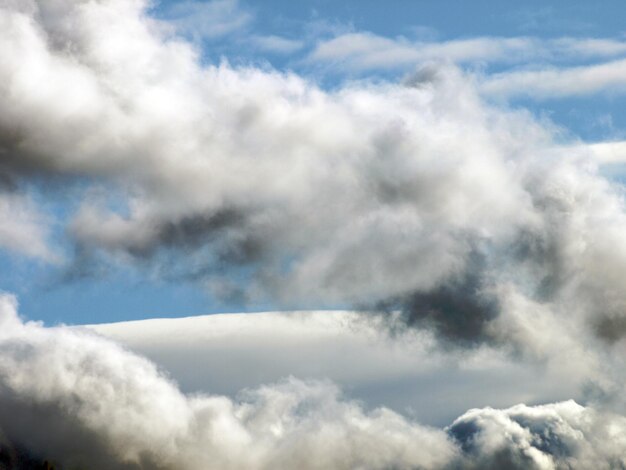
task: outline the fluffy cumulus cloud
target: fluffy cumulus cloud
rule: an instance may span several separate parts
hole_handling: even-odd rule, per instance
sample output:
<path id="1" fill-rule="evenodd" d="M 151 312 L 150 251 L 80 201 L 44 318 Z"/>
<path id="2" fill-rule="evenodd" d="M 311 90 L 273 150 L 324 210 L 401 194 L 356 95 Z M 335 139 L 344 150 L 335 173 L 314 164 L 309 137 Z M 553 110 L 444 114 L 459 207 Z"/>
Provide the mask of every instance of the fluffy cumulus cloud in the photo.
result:
<path id="1" fill-rule="evenodd" d="M 503 410 L 490 409 L 472 409 L 457 419 L 447 429 L 448 433 L 456 439 L 474 468 L 549 469 L 582 468 L 614 469 L 626 467 L 624 452 L 626 419 L 622 416 L 603 413 L 591 408 L 585 408 L 572 401 L 533 407 L 522 405 Z"/>
<path id="2" fill-rule="evenodd" d="M 28 468 L 25 463 L 47 460 L 63 468 L 124 469 L 168 469 L 359 468 L 375 469 L 394 468 L 454 469 L 475 468 L 529 468 L 546 469 L 569 468 L 622 468 L 624 464 L 626 418 L 567 402 L 536 407 L 518 406 L 505 410 L 470 410 L 443 430 L 422 426 L 384 408 L 366 411 L 357 403 L 343 399 L 335 386 L 327 382 L 309 382 L 292 379 L 241 392 L 237 399 L 211 395 L 186 396 L 149 361 L 87 331 L 63 327 L 45 328 L 35 323 L 23 323 L 18 317 L 15 298 L 5 295 L 0 298 L 0 407 L 1 439 L 0 461 L 8 469 Z"/>
<path id="3" fill-rule="evenodd" d="M 402 83 L 350 83 L 328 92 L 296 75 L 224 64 L 203 66 L 197 51 L 163 23 L 149 17 L 143 0 L 0 0 L 0 165 L 2 181 L 0 245 L 33 256 L 54 259 L 36 206 L 21 189 L 52 178 L 85 191 L 83 203 L 65 221 L 76 256 L 69 269 L 84 275 L 100 263 L 130 265 L 160 277 L 197 282 L 218 294 L 250 301 L 267 300 L 284 304 L 355 305 L 388 315 L 390 328 L 427 328 L 445 343 L 468 348 L 487 343 L 516 356 L 584 376 L 608 409 L 624 409 L 618 391 L 624 375 L 626 223 L 622 189 L 598 174 L 592 152 L 563 139 L 558 130 L 522 111 L 512 111 L 485 102 L 474 80 L 455 67 L 425 65 Z M 242 400 L 184 396 L 148 362 L 90 334 L 20 323 L 8 298 L 3 299 L 0 372 L 4 434 L 10 442 L 28 443 L 36 453 L 60 459 L 98 455 L 101 468 L 138 468 L 371 467 L 444 467 L 455 462 L 530 462 L 541 468 L 583 467 L 597 453 L 608 468 L 618 463 L 622 418 L 569 404 L 468 414 L 446 432 L 422 428 L 386 410 L 369 412 L 339 398 L 333 387 L 292 381 L 248 393 Z M 210 7 L 232 16 L 236 2 L 219 2 Z M 519 416 L 546 413 L 543 427 Z M 606 444 L 588 435 L 591 429 L 599 436 L 618 435 Z M 589 43 L 591 50 L 613 48 L 616 44 Z M 509 429 L 507 438 L 496 438 L 494 429 Z"/>
<path id="4" fill-rule="evenodd" d="M 165 8 L 164 15 L 167 19 L 169 24 L 175 28 L 181 34 L 191 38 L 195 41 L 201 41 L 216 38 L 234 33 L 246 27 L 252 21 L 252 15 L 240 6 L 237 0 L 215 0 L 207 2 L 186 0 L 174 3 Z"/>
<path id="5" fill-rule="evenodd" d="M 26 451 L 32 459 L 47 458 L 69 469 L 84 466 L 95 469 L 145 469 L 310 468 L 379 468 L 402 467 L 439 468 L 457 456 L 458 450 L 443 431 L 417 425 L 386 409 L 365 412 L 357 403 L 342 400 L 338 390 L 330 383 L 311 383 L 294 380 L 243 392 L 237 401 L 221 396 L 185 396 L 148 361 L 90 333 L 62 328 L 47 329 L 35 324 L 24 324 L 17 318 L 15 299 L 4 295 L 0 302 L 0 352 L 3 358 L 0 365 L 0 416 L 5 446 L 0 455 L 9 460 Z M 14 461 L 8 468 L 21 468 Z"/>
<path id="6" fill-rule="evenodd" d="M 479 341 L 502 342 L 540 356 L 554 344 L 566 342 L 576 349 L 579 335 L 616 343 L 625 333 L 623 273 L 626 268 L 625 219 L 621 190 L 599 175 L 589 152 L 557 142 L 558 131 L 520 111 L 510 111 L 484 103 L 471 79 L 454 67 L 425 66 L 401 84 L 348 84 L 334 92 L 325 91 L 295 75 L 225 65 L 201 66 L 195 50 L 147 15 L 143 0 L 20 2 L 2 0 L 0 22 L 6 38 L 0 46 L 1 157 L 3 166 L 13 179 L 39 178 L 43 175 L 102 185 L 110 191 L 90 191 L 68 225 L 81 274 L 94 262 L 125 263 L 149 269 L 154 275 L 200 282 L 216 293 L 252 301 L 269 298 L 286 305 L 298 303 L 349 304 L 402 311 L 407 324 L 430 327 L 445 338 L 470 344 Z"/>
<path id="7" fill-rule="evenodd" d="M 39 468 L 44 459 L 62 468 L 125 469 L 184 469 L 345 468 L 382 469 L 386 468 L 461 469 L 488 468 L 535 469 L 625 468 L 626 418 L 607 411 L 579 405 L 572 401 L 533 407 L 522 405 L 503 410 L 487 408 L 470 410 L 444 429 L 422 426 L 384 408 L 365 410 L 358 403 L 346 400 L 332 383 L 291 379 L 242 391 L 236 399 L 214 395 L 184 395 L 154 364 L 89 331 L 64 327 L 45 328 L 35 323 L 23 323 L 18 317 L 15 298 L 5 295 L 0 298 L 0 426 L 0 462 L 8 469 Z"/>

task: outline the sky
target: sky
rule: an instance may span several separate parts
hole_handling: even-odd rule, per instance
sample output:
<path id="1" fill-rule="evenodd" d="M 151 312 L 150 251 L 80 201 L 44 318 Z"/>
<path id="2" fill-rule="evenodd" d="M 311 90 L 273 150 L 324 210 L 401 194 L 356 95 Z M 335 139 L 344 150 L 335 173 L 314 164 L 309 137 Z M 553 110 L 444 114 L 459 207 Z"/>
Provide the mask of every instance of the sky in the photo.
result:
<path id="1" fill-rule="evenodd" d="M 626 375 L 626 209 L 624 199 L 626 151 L 626 44 L 618 2 L 604 2 L 601 9 L 586 2 L 406 1 L 300 1 L 0 0 L 0 384 L 0 464 L 16 469 L 48 459 L 64 469 L 420 468 L 437 469 L 512 468 L 626 468 L 626 403 L 621 392 Z"/>

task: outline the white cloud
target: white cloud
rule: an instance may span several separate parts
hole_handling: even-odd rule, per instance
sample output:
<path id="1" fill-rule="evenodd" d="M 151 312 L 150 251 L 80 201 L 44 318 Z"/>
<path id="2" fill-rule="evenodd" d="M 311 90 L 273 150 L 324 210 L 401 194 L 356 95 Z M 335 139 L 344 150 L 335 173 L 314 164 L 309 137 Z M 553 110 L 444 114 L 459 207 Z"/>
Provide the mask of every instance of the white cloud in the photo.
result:
<path id="1" fill-rule="evenodd" d="M 496 410 L 491 408 L 470 410 L 454 422 L 449 429 L 470 456 L 470 460 L 478 468 L 529 468 L 541 470 L 550 470 L 564 468 L 580 469 L 593 468 L 611 469 L 623 467 L 626 463 L 623 455 L 626 432 L 626 421 L 624 417 L 583 407 L 572 401 L 533 407 L 521 405 L 504 410 Z"/>
<path id="2" fill-rule="evenodd" d="M 572 146 L 563 150 L 568 150 L 573 153 L 590 152 L 598 163 L 602 165 L 606 165 L 617 164 L 626 162 L 626 142 L 622 141 L 608 141 L 604 142 L 590 143 L 577 146 Z"/>
<path id="3" fill-rule="evenodd" d="M 87 195 L 68 228 L 82 256 L 117 260 L 150 269 L 157 275 L 197 281 L 253 300 L 270 297 L 281 303 L 365 304 L 400 313 L 380 320 L 379 327 L 428 329 L 443 346 L 495 348 L 521 360 L 545 366 L 551 378 L 565 376 L 575 385 L 586 379 L 605 405 L 622 406 L 621 387 L 624 381 L 626 222 L 623 194 L 597 171 L 594 148 L 571 151 L 531 115 L 485 103 L 480 92 L 508 94 L 526 88 L 538 96 L 584 93 L 620 85 L 622 60 L 580 69 L 508 73 L 481 84 L 453 66 L 422 68 L 404 84 L 349 84 L 328 92 L 295 75 L 226 65 L 203 67 L 190 43 L 170 36 L 145 14 L 146 3 L 138 0 L 63 1 L 0 1 L 0 139 L 2 168 L 13 178 L 34 184 L 48 177 L 105 185 L 114 191 L 113 200 Z M 149 362 L 89 333 L 20 324 L 12 301 L 3 298 L 0 319 L 0 418 L 6 435 L 38 452 L 74 463 L 86 455 L 107 470 L 120 461 L 161 468 L 380 467 L 440 467 L 474 450 L 453 443 L 445 432 L 417 425 L 386 409 L 367 411 L 353 402 L 342 400 L 333 386 L 293 381 L 258 388 L 241 398 L 185 396 Z M 521 461 L 547 467 L 582 462 L 583 445 L 552 453 L 533 426 L 518 423 L 508 441 L 486 439 L 469 458 L 490 462 L 502 449 Z M 506 60 L 512 51 L 525 51 L 525 40 L 480 39 L 428 45 L 425 59 L 443 55 L 451 60 Z M 0 243 L 30 254 L 46 256 L 37 222 L 28 210 L 15 216 L 25 197 L 19 193 L 2 210 L 13 223 L 0 232 Z M 373 46 L 380 60 L 413 61 L 415 46 L 361 34 L 344 45 L 355 58 Z M 621 418 L 599 416 L 570 404 L 555 406 L 567 435 L 591 428 L 568 418 L 577 413 L 596 423 L 599 435 L 621 434 Z M 245 24 L 231 1 L 210 4 L 218 21 L 208 34 L 225 34 Z M 547 53 L 619 54 L 618 44 L 590 42 L 549 46 Z M 589 440 L 610 465 L 624 448 L 616 437 L 608 450 Z M 508 411 L 495 414 L 497 424 L 511 418 Z M 562 442 L 559 426 L 548 429 Z"/>
<path id="4" fill-rule="evenodd" d="M 18 320 L 14 298 L 1 297 L 0 302 L 0 349 L 3 359 L 0 364 L 0 422 L 4 441 L 18 445 L 35 456 L 55 461 L 64 467 L 85 466 L 98 470 L 117 468 L 209 469 L 320 468 L 377 468 L 404 467 L 439 468 L 457 455 L 458 451 L 443 431 L 418 425 L 384 408 L 366 412 L 357 403 L 343 400 L 336 387 L 326 382 L 305 382 L 292 379 L 242 392 L 238 399 L 205 395 L 185 396 L 148 361 L 92 334 L 62 327 L 47 329 L 35 324 L 23 324 Z"/>
<path id="5" fill-rule="evenodd" d="M 357 403 L 344 398 L 336 386 L 327 381 L 303 381 L 292 378 L 242 391 L 236 398 L 203 394 L 185 395 L 152 363 L 84 329 L 62 327 L 45 328 L 38 324 L 20 322 L 14 297 L 0 296 L 0 417 L 2 453 L 10 456 L 12 445 L 20 449 L 22 458 L 47 459 L 65 467 L 86 466 L 95 470 L 116 468 L 255 469 L 284 468 L 321 469 L 382 468 L 487 468 L 495 466 L 513 469 L 614 468 L 624 465 L 623 457 L 626 447 L 626 418 L 599 408 L 581 406 L 572 401 L 538 406 L 519 405 L 503 410 L 489 408 L 469 410 L 444 429 L 422 426 L 382 407 L 367 411 Z M 198 359 L 189 362 L 189 367 L 199 368 Z"/>
<path id="6" fill-rule="evenodd" d="M 6 6 L 0 12 L 0 22 L 8 40 L 0 42 L 1 134 L 6 169 L 28 178 L 29 171 L 95 180 L 115 188 L 116 204 L 87 196 L 68 228 L 82 255 L 147 266 L 155 275 L 198 281 L 252 301 L 269 298 L 282 304 L 370 304 L 402 309 L 408 325 L 433 328 L 445 339 L 471 343 L 494 340 L 536 357 L 548 356 L 556 343 L 575 353 L 595 339 L 614 343 L 626 334 L 623 277 L 626 267 L 626 217 L 620 191 L 598 173 L 591 152 L 582 152 L 575 158 L 554 141 L 551 130 L 526 113 L 509 111 L 483 102 L 472 80 L 455 67 L 424 67 L 407 84 L 351 85 L 327 92 L 294 75 L 225 65 L 202 67 L 188 43 L 163 36 L 144 15 L 141 2 L 103 2 L 39 4 L 37 15 Z M 246 285 L 224 285 L 244 277 Z M 519 313 L 519 305 L 541 315 Z M 560 325 L 568 324 L 563 341 Z"/>
<path id="7" fill-rule="evenodd" d="M 348 70 L 364 70 L 414 67 L 428 60 L 450 61 L 457 63 L 479 62 L 522 63 L 537 61 L 554 61 L 558 62 L 570 60 L 578 61 L 593 58 L 615 57 L 626 54 L 626 42 L 611 39 L 573 38 L 542 39 L 531 37 L 483 37 L 442 41 L 415 41 L 405 37 L 390 38 L 367 32 L 350 32 L 319 42 L 308 58 L 311 62 L 334 63 L 340 68 Z"/>
<path id="8" fill-rule="evenodd" d="M 559 68 L 554 67 L 545 69 L 505 72 L 486 77 L 481 87 L 482 91 L 488 95 L 505 97 L 524 96 L 536 99 L 547 99 L 590 95 L 602 92 L 623 93 L 626 89 L 626 58 L 598 64 Z"/>
<path id="9" fill-rule="evenodd" d="M 579 368 L 546 366 L 544 362 L 514 360 L 499 349 L 485 347 L 461 354 L 458 350 L 447 351 L 437 346 L 433 337 L 425 332 L 410 332 L 391 337 L 384 322 L 369 315 L 352 312 L 319 311 L 313 312 L 230 314 L 174 319 L 145 320 L 92 326 L 94 330 L 153 360 L 162 367 L 188 392 L 209 390 L 233 396 L 241 389 L 253 388 L 291 376 L 320 380 L 329 379 L 370 407 L 386 406 L 403 413 L 408 411 L 422 423 L 444 426 L 468 408 L 488 406 L 507 407 L 520 402 L 538 403 L 573 398 L 583 399 L 583 386 L 590 379 L 589 370 L 578 363 Z M 201 362 L 202 368 L 189 366 Z"/>
<path id="10" fill-rule="evenodd" d="M 320 43 L 309 57 L 309 61 L 330 62 L 335 62 L 348 69 L 355 69 L 359 70 L 413 66 L 428 60 L 447 60 L 455 62 L 461 62 L 481 60 L 510 60 L 513 54 L 528 54 L 534 45 L 533 40 L 526 38 L 514 38 L 510 39 L 494 38 L 482 38 L 451 41 L 438 43 L 434 42 L 413 42 L 405 38 L 392 39 L 369 33 L 356 32 L 341 35 Z"/>
<path id="11" fill-rule="evenodd" d="M 252 43 L 261 50 L 268 52 L 280 54 L 291 54 L 304 47 L 304 43 L 302 41 L 269 34 L 268 36 L 254 36 L 252 39 Z"/>
<path id="12" fill-rule="evenodd" d="M 200 1 L 187 0 L 175 2 L 164 12 L 169 23 L 175 26 L 179 33 L 192 38 L 197 41 L 218 38 L 241 30 L 248 26 L 253 19 L 253 15 L 239 4 L 238 0 L 222 0 Z"/>
<path id="13" fill-rule="evenodd" d="M 0 193 L 0 247 L 6 250 L 50 262 L 59 262 L 60 258 L 48 243 L 48 226 L 49 217 L 40 213 L 32 202 L 20 195 L 9 193 Z"/>
<path id="14" fill-rule="evenodd" d="M 409 70 L 429 61 L 447 61 L 460 64 L 483 63 L 496 63 L 517 67 L 494 74 L 487 74 L 480 79 L 482 92 L 490 96 L 507 97 L 524 96 L 536 99 L 546 99 L 588 95 L 603 92 L 623 92 L 625 88 L 626 66 L 623 57 L 626 53 L 626 42 L 620 40 L 596 38 L 570 38 L 541 39 L 533 37 L 483 37 L 442 41 L 415 41 L 405 37 L 390 38 L 367 32 L 350 32 L 319 42 L 307 58 L 307 62 L 333 65 L 338 72 L 358 72 L 389 69 Z"/>

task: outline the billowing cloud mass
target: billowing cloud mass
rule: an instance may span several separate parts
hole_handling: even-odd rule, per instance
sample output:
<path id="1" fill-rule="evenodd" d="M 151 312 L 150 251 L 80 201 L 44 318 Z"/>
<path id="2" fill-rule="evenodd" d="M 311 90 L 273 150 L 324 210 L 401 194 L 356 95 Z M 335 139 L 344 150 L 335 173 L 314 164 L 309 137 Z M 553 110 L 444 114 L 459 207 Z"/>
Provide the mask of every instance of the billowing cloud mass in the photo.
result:
<path id="1" fill-rule="evenodd" d="M 0 18 L 6 38 L 1 45 L 2 164 L 18 177 L 41 174 L 98 182 L 116 191 L 91 191 L 69 224 L 82 274 L 92 262 L 128 263 L 148 268 L 156 276 L 199 281 L 218 294 L 253 300 L 269 297 L 286 305 L 302 303 L 377 305 L 405 310 L 408 323 L 428 324 L 445 336 L 469 342 L 486 340 L 524 343 L 530 317 L 546 322 L 561 317 L 612 342 L 624 333 L 622 273 L 626 262 L 625 219 L 620 191 L 601 177 L 583 152 L 565 154 L 554 142 L 555 132 L 523 112 L 508 111 L 483 103 L 469 78 L 456 68 L 424 67 L 404 84 L 348 85 L 334 92 L 324 91 L 296 76 L 251 68 L 200 65 L 194 50 L 147 16 L 140 0 L 104 0 L 96 2 L 4 2 Z M 515 314 L 519 302 L 537 314 Z"/>
<path id="2" fill-rule="evenodd" d="M 27 188 L 52 179 L 76 188 L 84 200 L 69 216 L 58 214 L 74 252 L 66 277 L 90 275 L 101 265 L 130 266 L 162 279 L 198 283 L 217 296 L 285 305 L 355 306 L 384 316 L 392 333 L 410 328 L 427 329 L 445 346 L 474 348 L 485 345 L 586 379 L 591 405 L 562 404 L 467 412 L 445 431 L 421 427 L 386 409 L 370 411 L 341 398 L 332 385 L 291 380 L 245 392 L 239 400 L 213 396 L 185 396 L 149 362 L 91 334 L 19 322 L 11 298 L 3 298 L 0 337 L 0 424 L 11 449 L 28 444 L 32 454 L 57 459 L 70 467 L 90 458 L 89 468 L 464 468 L 516 468 L 581 468 L 624 467 L 624 402 L 619 392 L 626 370 L 622 361 L 626 331 L 626 218 L 622 188 L 600 175 L 591 151 L 532 114 L 487 102 L 480 93 L 485 86 L 456 66 L 416 63 L 416 71 L 400 83 L 346 83 L 329 92 L 294 74 L 228 64 L 204 65 L 199 52 L 163 22 L 150 17 L 144 0 L 0 0 L 0 173 L 2 177 L 0 246 L 30 256 L 59 261 L 61 249 L 47 242 L 46 221 Z M 621 81 L 621 59 L 607 69 L 588 69 L 578 81 L 576 70 L 556 75 L 572 94 L 595 89 L 598 77 L 612 85 Z M 542 75 L 500 75 L 490 85 L 496 91 L 513 86 L 542 88 L 539 93 L 554 93 Z M 236 2 L 222 1 L 209 5 L 232 20 L 219 35 L 247 24 L 248 18 L 237 15 Z M 505 56 L 518 42 L 447 45 L 448 49 L 483 46 Z M 563 45 L 592 50 L 621 50 L 622 44 L 600 42 Z"/>
<path id="3" fill-rule="evenodd" d="M 2 463 L 11 469 L 22 468 L 20 461 L 52 461 L 63 468 L 122 469 L 226 469 L 301 468 L 305 469 L 464 468 L 558 469 L 562 468 L 624 468 L 626 418 L 581 406 L 572 401 L 536 407 L 519 406 L 504 410 L 470 410 L 444 430 L 420 426 L 385 408 L 366 411 L 357 403 L 344 400 L 332 383 L 299 381 L 294 379 L 241 392 L 237 399 L 207 395 L 186 396 L 149 361 L 87 331 L 63 327 L 45 328 L 35 323 L 22 323 L 17 315 L 15 298 L 5 295 L 0 300 L 0 421 L 2 425 Z"/>
<path id="4" fill-rule="evenodd" d="M 617 342 L 626 334 L 623 277 L 626 267 L 626 220 L 621 189 L 602 177 L 584 147 L 561 145 L 558 131 L 524 113 L 490 105 L 480 98 L 471 79 L 454 67 L 424 66 L 402 84 L 350 84 L 330 93 L 297 76 L 252 68 L 201 65 L 195 50 L 145 13 L 145 3 L 138 0 L 103 0 L 96 2 L 17 2 L 2 0 L 0 22 L 6 38 L 0 45 L 1 163 L 11 178 L 27 180 L 47 175 L 86 185 L 85 199 L 67 225 L 76 250 L 75 272 L 83 276 L 97 263 L 131 264 L 163 278 L 198 282 L 217 295 L 253 301 L 269 298 L 280 304 L 356 305 L 381 311 L 401 311 L 404 324 L 428 328 L 458 345 L 501 344 L 531 357 L 578 357 L 579 365 L 594 371 L 596 358 L 585 351 Z"/>

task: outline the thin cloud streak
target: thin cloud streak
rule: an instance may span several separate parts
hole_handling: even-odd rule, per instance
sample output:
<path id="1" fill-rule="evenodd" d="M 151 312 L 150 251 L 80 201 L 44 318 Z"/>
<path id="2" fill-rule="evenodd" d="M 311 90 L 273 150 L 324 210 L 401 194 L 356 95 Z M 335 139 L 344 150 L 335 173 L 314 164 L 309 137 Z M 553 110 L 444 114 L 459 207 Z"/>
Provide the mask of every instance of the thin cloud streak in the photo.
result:
<path id="1" fill-rule="evenodd" d="M 485 63 L 523 64 L 539 61 L 553 61 L 558 62 L 608 58 L 626 54 L 626 43 L 619 40 L 587 38 L 572 38 L 542 39 L 531 37 L 483 37 L 435 42 L 414 41 L 406 37 L 390 38 L 367 32 L 350 32 L 318 43 L 307 59 L 311 62 L 334 63 L 341 69 L 358 71 L 414 67 L 418 64 L 431 60 L 448 61 L 461 64 L 474 62 Z"/>
<path id="2" fill-rule="evenodd" d="M 623 94 L 626 90 L 626 58 L 613 61 L 591 65 L 522 71 L 505 72 L 485 77 L 480 90 L 490 96 L 510 98 L 522 96 L 533 99 L 543 100 L 592 95 L 602 93 Z"/>
<path id="3" fill-rule="evenodd" d="M 167 25 L 174 27 L 176 32 L 182 36 L 191 38 L 197 42 L 216 39 L 242 31 L 253 21 L 253 15 L 239 4 L 238 0 L 222 0 L 200 1 L 186 0 L 172 3 L 170 7 L 165 9 L 161 15 L 167 21 Z"/>

